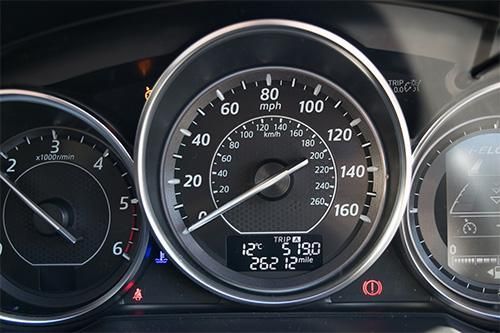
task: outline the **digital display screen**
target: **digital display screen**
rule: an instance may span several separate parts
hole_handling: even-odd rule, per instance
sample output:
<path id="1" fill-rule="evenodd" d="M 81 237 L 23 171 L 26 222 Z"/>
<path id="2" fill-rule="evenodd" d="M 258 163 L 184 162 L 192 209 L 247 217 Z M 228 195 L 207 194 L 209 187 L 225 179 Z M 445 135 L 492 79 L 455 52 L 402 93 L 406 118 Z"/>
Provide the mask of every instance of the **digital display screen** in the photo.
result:
<path id="1" fill-rule="evenodd" d="M 476 136 L 461 142 L 451 149 L 446 156 L 447 217 L 448 251 L 448 265 L 461 275 L 476 281 L 487 283 L 500 283 L 500 133 L 489 133 Z"/>
<path id="2" fill-rule="evenodd" d="M 308 271 L 313 270 L 322 266 L 322 235 L 258 235 L 247 235 L 229 236 L 227 239 L 227 266 L 232 269 L 238 271 Z"/>

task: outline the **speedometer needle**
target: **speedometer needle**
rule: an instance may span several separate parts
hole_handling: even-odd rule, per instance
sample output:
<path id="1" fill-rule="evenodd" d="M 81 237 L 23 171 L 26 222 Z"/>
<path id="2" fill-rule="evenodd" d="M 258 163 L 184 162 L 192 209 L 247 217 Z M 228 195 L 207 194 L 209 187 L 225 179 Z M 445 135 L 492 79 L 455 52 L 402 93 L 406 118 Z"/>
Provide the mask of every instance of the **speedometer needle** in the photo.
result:
<path id="1" fill-rule="evenodd" d="M 296 172 L 304 167 L 309 163 L 309 159 L 305 159 L 297 164 L 279 173 L 264 180 L 245 192 L 231 200 L 217 209 L 208 214 L 197 222 L 189 227 L 182 233 L 187 234 L 200 228 L 206 224 L 212 221 L 219 216 L 239 205 L 257 194 L 263 191 L 277 183 L 286 177 Z"/>
<path id="2" fill-rule="evenodd" d="M 36 214 L 55 229 L 61 236 L 74 245 L 77 241 L 77 238 L 70 233 L 66 228 L 59 223 L 46 212 L 38 205 L 34 202 L 21 191 L 17 187 L 14 182 L 9 179 L 7 175 L 0 171 L 0 178 L 20 199 Z"/>

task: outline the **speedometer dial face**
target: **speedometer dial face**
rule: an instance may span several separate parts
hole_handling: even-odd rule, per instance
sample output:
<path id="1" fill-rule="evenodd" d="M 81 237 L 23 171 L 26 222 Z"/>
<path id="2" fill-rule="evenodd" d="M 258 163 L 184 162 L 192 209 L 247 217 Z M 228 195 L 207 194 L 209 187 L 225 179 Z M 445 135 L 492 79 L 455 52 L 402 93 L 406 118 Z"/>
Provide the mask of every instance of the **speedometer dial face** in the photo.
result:
<path id="1" fill-rule="evenodd" d="M 361 52 L 342 38 L 312 25 L 289 20 L 256 20 L 233 25 L 214 32 L 191 46 L 167 68 L 156 84 L 143 112 L 136 142 L 136 163 L 139 197 L 158 241 L 178 266 L 200 285 L 228 299 L 248 304 L 280 306 L 303 303 L 327 297 L 356 279 L 382 254 L 395 232 L 404 210 L 404 202 L 409 191 L 409 140 L 397 101 L 381 74 Z"/>
<path id="2" fill-rule="evenodd" d="M 239 72 L 216 83 L 203 92 L 187 107 L 172 130 L 164 155 L 162 176 L 164 204 L 172 225 L 186 250 L 206 269 L 217 274 L 228 283 L 275 293 L 317 283 L 327 275 L 335 275 L 362 248 L 378 221 L 385 194 L 386 170 L 383 151 L 377 133 L 364 111 L 347 93 L 327 80 L 309 72 L 288 68 L 267 67 Z"/>

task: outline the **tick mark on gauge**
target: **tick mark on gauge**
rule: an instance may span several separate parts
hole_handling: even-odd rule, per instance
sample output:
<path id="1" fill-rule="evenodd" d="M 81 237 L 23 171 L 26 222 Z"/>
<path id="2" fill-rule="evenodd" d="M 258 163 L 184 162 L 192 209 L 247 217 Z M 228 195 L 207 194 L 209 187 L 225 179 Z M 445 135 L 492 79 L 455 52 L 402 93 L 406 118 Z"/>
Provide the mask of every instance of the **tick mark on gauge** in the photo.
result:
<path id="1" fill-rule="evenodd" d="M 336 109 L 342 104 L 342 102 L 340 99 L 334 106 L 335 110 Z"/>
<path id="2" fill-rule="evenodd" d="M 372 173 L 377 171 L 379 170 L 378 167 L 375 166 L 371 166 L 367 168 L 367 172 L 368 172 Z"/>
<path id="3" fill-rule="evenodd" d="M 8 157 L 5 153 L 1 152 L 0 151 L 0 156 L 4 158 L 4 159 L 8 159 Z"/>
<path id="4" fill-rule="evenodd" d="M 222 101 L 226 100 L 225 99 L 225 98 L 222 92 L 218 89 L 217 88 L 216 93 L 217 97 Z"/>
<path id="5" fill-rule="evenodd" d="M 315 88 L 313 92 L 314 95 L 317 96 L 318 96 L 322 88 L 321 84 L 318 84 Z"/>
<path id="6" fill-rule="evenodd" d="M 126 172 L 122 174 L 121 175 L 122 178 L 128 175 L 128 172 Z"/>
<path id="7" fill-rule="evenodd" d="M 51 131 L 53 139 L 56 140 L 57 138 L 57 134 L 55 130 L 53 130 Z"/>
<path id="8" fill-rule="evenodd" d="M 124 254 L 123 252 L 122 257 L 128 261 L 130 261 L 130 257 L 125 253 Z"/>
<path id="9" fill-rule="evenodd" d="M 247 89 L 246 86 L 246 85 L 244 81 L 241 81 L 241 85 L 244 91 L 245 90 Z"/>
<path id="10" fill-rule="evenodd" d="M 172 158 L 178 159 L 182 159 L 182 155 L 176 154 L 171 155 L 174 157 Z"/>
<path id="11" fill-rule="evenodd" d="M 138 232 L 140 229 L 136 227 L 132 227 L 131 230 L 135 232 Z"/>
<path id="12" fill-rule="evenodd" d="M 25 139 L 29 146 L 30 143 L 31 145 L 31 142 L 29 138 L 30 137 L 25 137 Z"/>
<path id="13" fill-rule="evenodd" d="M 103 157 L 105 158 L 109 156 L 109 149 L 106 149 L 103 153 Z"/>
<path id="14" fill-rule="evenodd" d="M 197 111 L 200 115 L 204 116 L 207 114 L 200 108 L 198 108 Z"/>
<path id="15" fill-rule="evenodd" d="M 418 209 L 416 208 L 412 208 L 408 211 L 412 214 L 414 214 L 418 213 Z"/>
<path id="16" fill-rule="evenodd" d="M 296 80 L 297 79 L 293 78 L 291 83 L 291 87 L 295 87 Z"/>
<path id="17" fill-rule="evenodd" d="M 185 205 L 181 204 L 178 204 L 174 206 L 174 209 L 178 210 L 179 209 L 183 207 Z"/>
<path id="18" fill-rule="evenodd" d="M 368 216 L 364 215 L 360 215 L 360 220 L 366 223 L 370 223 L 372 222 L 370 218 Z"/>
<path id="19" fill-rule="evenodd" d="M 266 82 L 267 86 L 271 86 L 272 82 L 272 79 L 271 74 L 267 73 L 269 74 L 266 74 Z"/>
<path id="20" fill-rule="evenodd" d="M 167 181 L 169 182 L 166 183 L 173 185 L 181 184 L 180 183 L 180 179 L 174 178 Z"/>
<path id="21" fill-rule="evenodd" d="M 181 127 L 180 132 L 184 135 L 190 137 L 191 137 L 192 133 L 192 132 L 186 129 L 182 128 Z"/>
<path id="22" fill-rule="evenodd" d="M 371 142 L 367 142 L 363 144 L 362 143 L 361 147 L 365 148 L 370 146 L 371 144 Z"/>
<path id="23" fill-rule="evenodd" d="M 357 126 L 361 121 L 361 119 L 359 118 L 358 118 L 354 119 L 354 120 L 350 122 L 350 126 L 353 127 Z"/>
<path id="24" fill-rule="evenodd" d="M 366 193 L 368 196 L 375 197 L 378 195 L 374 192 L 368 192 Z"/>
<path id="25" fill-rule="evenodd" d="M 138 204 L 139 200 L 136 198 L 132 198 L 130 202 L 132 203 L 130 204 Z"/>
<path id="26" fill-rule="evenodd" d="M 84 138 L 86 137 L 82 136 L 80 140 L 80 143 L 83 143 L 84 142 Z"/>

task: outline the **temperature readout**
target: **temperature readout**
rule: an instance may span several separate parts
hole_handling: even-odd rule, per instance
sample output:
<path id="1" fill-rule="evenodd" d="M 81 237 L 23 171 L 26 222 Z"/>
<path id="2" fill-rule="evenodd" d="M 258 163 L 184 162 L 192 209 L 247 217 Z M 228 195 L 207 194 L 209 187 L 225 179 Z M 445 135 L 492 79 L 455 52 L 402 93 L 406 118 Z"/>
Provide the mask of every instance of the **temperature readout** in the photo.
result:
<path id="1" fill-rule="evenodd" d="M 232 269 L 238 271 L 308 271 L 313 270 L 322 266 L 322 235 L 269 235 L 249 235 L 229 236 L 227 239 L 227 266 Z"/>

